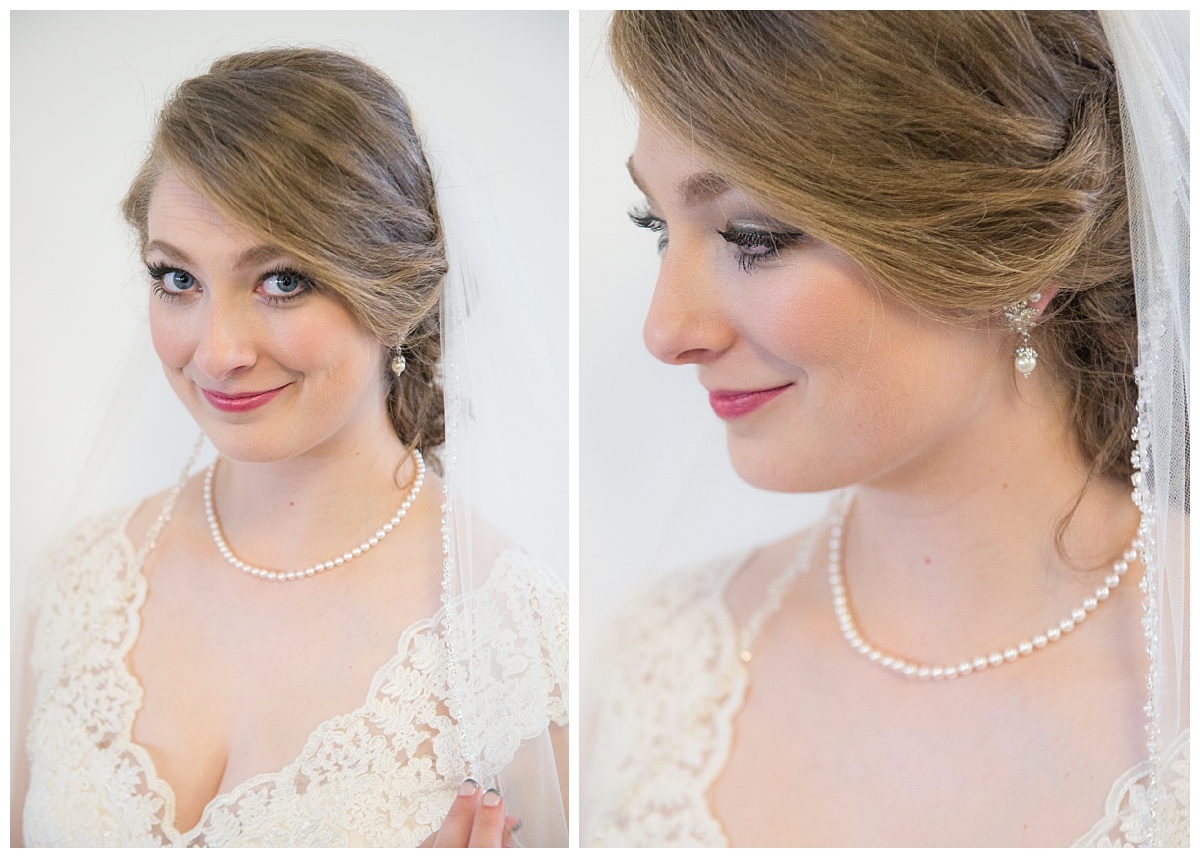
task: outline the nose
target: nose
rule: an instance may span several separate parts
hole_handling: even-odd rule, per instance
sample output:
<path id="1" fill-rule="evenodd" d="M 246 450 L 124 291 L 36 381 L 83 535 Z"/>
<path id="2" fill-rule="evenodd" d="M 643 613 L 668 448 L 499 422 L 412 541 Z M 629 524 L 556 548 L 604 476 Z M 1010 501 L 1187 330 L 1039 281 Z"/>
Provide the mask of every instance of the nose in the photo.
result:
<path id="1" fill-rule="evenodd" d="M 196 367 L 211 379 L 218 380 L 229 378 L 254 365 L 257 357 L 258 322 L 252 308 L 234 300 L 227 300 L 222 296 L 204 301 L 198 317 L 199 326 L 198 339 L 192 360 Z"/>
<path id="2" fill-rule="evenodd" d="M 676 365 L 708 362 L 729 348 L 737 334 L 729 323 L 723 305 L 717 278 L 702 252 L 688 253 L 684 247 L 672 245 L 665 252 L 649 310 L 643 326 L 643 340 L 648 350 L 662 362 Z"/>

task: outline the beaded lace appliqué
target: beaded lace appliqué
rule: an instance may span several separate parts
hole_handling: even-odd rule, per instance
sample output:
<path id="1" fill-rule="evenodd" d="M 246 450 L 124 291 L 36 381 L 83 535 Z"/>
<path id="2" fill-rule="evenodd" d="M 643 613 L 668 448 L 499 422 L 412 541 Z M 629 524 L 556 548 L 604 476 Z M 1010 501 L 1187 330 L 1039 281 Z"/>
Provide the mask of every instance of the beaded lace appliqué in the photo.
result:
<path id="1" fill-rule="evenodd" d="M 418 845 L 439 825 L 465 774 L 454 723 L 446 706 L 445 610 L 404 630 L 395 656 L 377 672 L 365 703 L 355 711 L 330 719 L 314 730 L 300 755 L 284 769 L 255 777 L 211 801 L 194 830 L 181 833 L 174 828 L 174 798 L 169 786 L 156 777 L 149 755 L 130 738 L 142 690 L 124 664 L 139 631 L 139 611 L 147 589 L 123 530 L 132 510 L 124 510 L 80 525 L 50 562 L 55 576 L 43 584 L 33 662 L 38 687 L 27 745 L 32 763 L 24 829 L 28 845 Z M 489 665 L 471 664 L 473 698 L 486 709 L 479 722 L 488 726 L 480 768 L 495 776 L 512 758 L 520 743 L 567 719 L 565 678 L 567 627 L 565 594 L 547 571 L 525 555 L 510 551 L 500 554 L 488 582 L 474 595 L 475 661 L 486 652 Z"/>

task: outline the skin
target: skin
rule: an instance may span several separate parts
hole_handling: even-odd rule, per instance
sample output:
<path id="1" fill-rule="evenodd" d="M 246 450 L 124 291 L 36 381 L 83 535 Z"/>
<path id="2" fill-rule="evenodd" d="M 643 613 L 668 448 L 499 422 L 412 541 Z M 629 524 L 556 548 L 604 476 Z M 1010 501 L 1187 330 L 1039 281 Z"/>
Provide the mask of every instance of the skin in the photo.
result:
<path id="1" fill-rule="evenodd" d="M 1087 467 L 1076 452 L 1062 392 L 1048 366 L 1026 380 L 1013 373 L 1014 336 L 998 324 L 969 326 L 938 321 L 894 299 L 842 251 L 811 236 L 789 239 L 776 256 L 769 242 L 732 242 L 720 234 L 752 228 L 801 235 L 804 225 L 780 223 L 766 207 L 724 181 L 684 142 L 644 121 L 629 166 L 667 240 L 643 336 L 651 353 L 668 364 L 696 366 L 700 384 L 711 391 L 784 390 L 752 413 L 726 421 L 730 456 L 739 475 L 755 486 L 780 491 L 813 491 L 857 484 L 856 500 L 844 530 L 842 566 L 854 614 L 866 638 L 886 651 L 928 663 L 950 662 L 1016 643 L 1064 617 L 1078 605 L 1132 540 L 1138 519 L 1125 486 L 1093 480 L 1064 536 L 1065 554 L 1055 548 L 1054 529 L 1085 484 Z M 835 623 L 825 571 L 826 537 L 806 574 L 801 574 L 754 644 L 748 696 L 736 719 L 731 757 L 708 793 L 709 804 L 733 845 L 1068 845 L 1102 816 L 1104 798 L 1116 777 L 1146 755 L 1140 710 L 1144 676 L 1135 570 L 1078 633 L 1026 660 L 956 682 L 916 684 L 889 676 L 846 646 Z M 764 591 L 799 550 L 796 537 L 758 551 L 735 576 L 724 598 L 736 624 L 744 625 L 763 603 Z M 1054 295 L 1048 283 L 1038 308 Z"/>
<path id="2" fill-rule="evenodd" d="M 155 346 L 172 386 L 223 455 L 213 495 L 227 541 L 241 557 L 274 568 L 295 568 L 339 554 L 368 537 L 405 499 L 414 470 L 386 415 L 382 350 L 332 293 L 270 274 L 295 264 L 253 233 L 234 223 L 168 171 L 156 186 L 150 205 L 147 263 L 177 269 L 154 280 L 153 288 L 182 293 L 171 300 L 150 292 L 150 320 Z M 218 555 L 207 533 L 199 477 L 185 484 L 171 522 L 143 570 L 149 583 L 140 632 L 128 664 L 146 693 L 132 732 L 176 797 L 175 827 L 183 832 L 194 827 L 210 800 L 260 773 L 276 771 L 292 762 L 317 724 L 362 705 L 376 670 L 392 657 L 400 631 L 438 611 L 441 591 L 440 480 L 429 471 L 424 488 L 394 536 L 345 566 L 296 584 L 267 585 L 233 569 Z M 456 800 L 454 815 L 433 845 L 500 846 L 508 828 L 502 801 L 492 806 L 480 789 Z M 203 390 L 237 393 L 284 388 L 274 400 L 250 412 L 229 414 L 210 406 Z M 138 546 L 161 506 L 161 496 L 145 503 L 129 524 L 130 541 Z M 303 294 L 286 304 L 270 300 L 283 285 Z"/>

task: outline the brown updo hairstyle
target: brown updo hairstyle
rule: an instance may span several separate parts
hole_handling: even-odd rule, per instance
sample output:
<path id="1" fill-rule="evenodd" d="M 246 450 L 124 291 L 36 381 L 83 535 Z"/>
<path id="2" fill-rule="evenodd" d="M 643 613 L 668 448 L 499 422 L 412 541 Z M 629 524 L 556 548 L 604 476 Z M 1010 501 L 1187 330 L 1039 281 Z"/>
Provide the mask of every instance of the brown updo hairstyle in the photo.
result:
<path id="1" fill-rule="evenodd" d="M 1110 48 L 1095 12 L 631 11 L 614 14 L 610 44 L 616 67 L 643 117 L 688 143 L 722 175 L 770 207 L 772 214 L 844 250 L 898 299 L 941 318 L 998 322 L 1002 308 L 1049 288 L 1059 290 L 1032 334 L 1041 372 L 1051 372 L 1066 391 L 1080 451 L 1095 475 L 1125 478 L 1131 473 L 1137 331 L 1117 88 Z"/>
<path id="2" fill-rule="evenodd" d="M 437 468 L 436 450 L 445 440 L 443 396 L 438 373 L 441 348 L 439 301 L 448 264 L 432 175 L 405 98 L 388 78 L 355 57 L 326 50 L 291 48 L 235 54 L 216 61 L 206 73 L 183 82 L 160 112 L 151 150 L 123 201 L 123 215 L 146 246 L 149 200 L 160 175 L 168 168 L 235 222 L 267 239 L 295 258 L 306 275 L 344 302 L 363 327 L 389 349 L 402 345 L 408 368 L 398 379 L 389 371 L 387 354 L 379 369 L 387 380 L 389 414 L 398 437 L 411 448 L 421 449 Z"/>

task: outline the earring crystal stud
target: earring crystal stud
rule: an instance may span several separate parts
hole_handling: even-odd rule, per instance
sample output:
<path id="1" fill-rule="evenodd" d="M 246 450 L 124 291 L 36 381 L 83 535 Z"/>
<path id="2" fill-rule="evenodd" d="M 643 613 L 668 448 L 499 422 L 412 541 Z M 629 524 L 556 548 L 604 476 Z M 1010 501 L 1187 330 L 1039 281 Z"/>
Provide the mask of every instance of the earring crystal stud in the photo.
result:
<path id="1" fill-rule="evenodd" d="M 1003 312 L 1003 316 L 1010 330 L 1020 335 L 1022 341 L 1015 351 L 1015 368 L 1027 379 L 1037 366 L 1038 353 L 1030 344 L 1029 332 L 1034 326 L 1040 311 L 1035 306 L 1041 299 L 1041 293 L 1035 293 L 1026 300 L 1006 307 Z"/>

